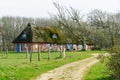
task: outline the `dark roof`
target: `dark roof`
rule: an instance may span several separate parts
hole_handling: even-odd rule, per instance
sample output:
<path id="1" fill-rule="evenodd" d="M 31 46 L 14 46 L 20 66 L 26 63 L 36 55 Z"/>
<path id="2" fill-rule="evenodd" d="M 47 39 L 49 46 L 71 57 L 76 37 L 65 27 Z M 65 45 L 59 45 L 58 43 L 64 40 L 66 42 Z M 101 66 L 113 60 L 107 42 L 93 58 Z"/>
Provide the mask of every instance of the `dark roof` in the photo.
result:
<path id="1" fill-rule="evenodd" d="M 75 39 L 73 35 L 72 37 L 69 33 L 69 36 L 64 34 L 63 30 L 53 27 L 37 27 L 39 26 L 31 25 L 29 22 L 26 28 L 25 28 L 15 40 L 13 40 L 13 43 L 53 43 L 62 44 L 67 43 L 71 43 L 75 44 L 73 43 L 78 44 L 76 43 L 81 44 L 82 44 L 82 38 L 80 41 L 76 41 L 79 39 Z M 92 44 L 92 43 L 88 38 L 86 41 L 87 44 Z"/>
<path id="2" fill-rule="evenodd" d="M 40 27 L 34 26 L 29 23 L 27 26 L 15 40 L 13 40 L 13 43 L 35 43 L 33 42 L 38 43 L 67 43 L 67 39 L 63 33 L 62 30 L 58 29 L 54 27 Z"/>

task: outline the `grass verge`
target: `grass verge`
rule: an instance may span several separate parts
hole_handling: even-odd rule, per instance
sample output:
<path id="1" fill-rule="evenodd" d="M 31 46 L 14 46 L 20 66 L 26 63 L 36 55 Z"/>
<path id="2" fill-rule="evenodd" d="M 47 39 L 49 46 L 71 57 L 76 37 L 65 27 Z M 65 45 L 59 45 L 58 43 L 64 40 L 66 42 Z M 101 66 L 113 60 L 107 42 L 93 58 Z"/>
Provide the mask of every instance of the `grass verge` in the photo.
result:
<path id="1" fill-rule="evenodd" d="M 108 72 L 109 72 L 106 66 L 105 67 L 105 62 L 103 63 L 100 62 L 96 64 L 91 68 L 90 69 L 86 75 L 85 74 L 84 80 L 113 80 L 109 74 Z"/>
<path id="2" fill-rule="evenodd" d="M 47 53 L 41 53 L 41 60 L 39 63 L 37 60 L 37 53 L 33 53 L 33 57 L 32 62 L 31 64 L 28 57 L 27 59 L 25 53 L 21 53 L 9 52 L 8 56 L 6 59 L 5 53 L 0 53 L 0 80 L 34 80 L 37 76 L 50 70 L 61 66 L 68 63 L 76 61 L 87 58 L 91 56 L 91 54 L 96 53 L 102 53 L 104 52 L 88 51 L 84 52 L 80 51 L 78 53 L 78 51 L 76 52 L 66 52 L 66 57 L 65 59 L 61 59 L 57 58 L 59 57 L 59 52 L 52 52 L 51 54 L 51 58 L 49 62 L 47 59 Z"/>

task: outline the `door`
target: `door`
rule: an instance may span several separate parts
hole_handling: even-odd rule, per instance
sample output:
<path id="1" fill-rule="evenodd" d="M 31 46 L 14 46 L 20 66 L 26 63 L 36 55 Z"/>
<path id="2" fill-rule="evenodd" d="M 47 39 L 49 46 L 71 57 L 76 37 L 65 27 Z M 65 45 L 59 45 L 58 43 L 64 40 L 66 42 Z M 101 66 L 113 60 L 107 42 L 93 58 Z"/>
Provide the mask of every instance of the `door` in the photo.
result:
<path id="1" fill-rule="evenodd" d="M 21 44 L 17 44 L 16 50 L 17 52 L 21 52 Z"/>
<path id="2" fill-rule="evenodd" d="M 67 44 L 67 50 L 71 51 L 73 49 L 72 44 Z"/>

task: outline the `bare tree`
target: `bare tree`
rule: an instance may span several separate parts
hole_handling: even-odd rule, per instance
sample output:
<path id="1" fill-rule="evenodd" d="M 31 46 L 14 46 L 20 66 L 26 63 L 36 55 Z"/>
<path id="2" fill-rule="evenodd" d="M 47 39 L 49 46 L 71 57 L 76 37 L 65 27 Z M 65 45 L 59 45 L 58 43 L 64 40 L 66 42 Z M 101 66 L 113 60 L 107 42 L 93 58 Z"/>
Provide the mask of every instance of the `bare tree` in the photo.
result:
<path id="1" fill-rule="evenodd" d="M 65 34 L 68 34 L 66 35 L 71 37 L 68 37 L 72 39 L 70 40 L 74 40 L 72 42 L 78 43 L 78 44 L 82 42 L 83 48 L 83 50 L 86 50 L 86 45 L 85 47 L 86 43 L 86 37 L 87 31 L 85 22 L 83 22 L 82 18 L 83 20 L 83 16 L 82 14 L 81 16 L 79 11 L 72 8 L 73 7 L 67 8 L 63 6 L 61 6 L 57 3 L 53 3 L 58 12 L 55 16 L 54 14 L 54 18 L 56 18 L 56 20 L 58 23 L 60 29 L 63 29 Z M 69 44 L 69 41 L 68 42 Z"/>
<path id="2" fill-rule="evenodd" d="M 107 13 L 99 10 L 94 10 L 90 12 L 88 17 L 88 21 L 91 27 L 95 29 L 96 32 L 100 32 L 99 36 L 101 34 L 105 35 L 103 37 L 105 38 L 102 38 L 104 42 L 106 38 L 108 42 L 110 42 L 109 46 L 112 45 L 110 46 L 114 46 L 115 43 L 114 42 L 115 37 L 118 35 L 119 29 L 120 28 L 118 22 L 118 18 L 114 16 L 116 15 L 114 14 Z"/>
<path id="3" fill-rule="evenodd" d="M 56 25 L 56 21 L 54 19 L 50 18 L 36 18 L 35 20 L 35 24 L 40 27 L 46 27 L 55 26 Z"/>
<path id="4" fill-rule="evenodd" d="M 18 35 L 18 34 L 22 33 L 21 32 L 26 26 L 29 22 L 33 23 L 34 21 L 34 19 L 30 18 L 15 17 L 9 16 L 5 16 L 1 18 L 0 23 L 2 36 L 3 50 L 6 50 L 7 47 L 9 50 L 13 50 L 13 44 L 12 43 L 13 39 L 15 39 Z"/>

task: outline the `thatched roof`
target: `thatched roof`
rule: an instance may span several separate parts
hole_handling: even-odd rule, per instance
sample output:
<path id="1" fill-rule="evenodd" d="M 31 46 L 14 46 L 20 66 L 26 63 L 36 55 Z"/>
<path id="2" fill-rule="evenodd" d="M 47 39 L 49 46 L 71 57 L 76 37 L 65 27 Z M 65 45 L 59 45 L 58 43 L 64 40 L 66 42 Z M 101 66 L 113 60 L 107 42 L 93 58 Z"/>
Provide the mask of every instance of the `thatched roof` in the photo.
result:
<path id="1" fill-rule="evenodd" d="M 34 25 L 31 25 L 30 22 L 27 26 L 20 34 L 14 41 L 13 39 L 13 43 L 55 43 L 60 44 L 69 43 L 78 44 L 82 44 L 82 39 L 81 37 L 80 41 L 78 41 L 74 38 L 75 37 L 69 34 L 69 35 L 64 34 L 63 30 L 53 27 L 38 27 Z M 92 44 L 92 43 L 88 38 L 86 41 L 87 44 Z"/>
<path id="2" fill-rule="evenodd" d="M 62 30 L 57 29 L 53 27 L 40 27 L 34 26 L 29 23 L 27 26 L 15 40 L 13 40 L 13 43 L 35 43 L 33 42 L 38 43 L 68 43 L 67 40 L 66 36 L 63 34 Z"/>

